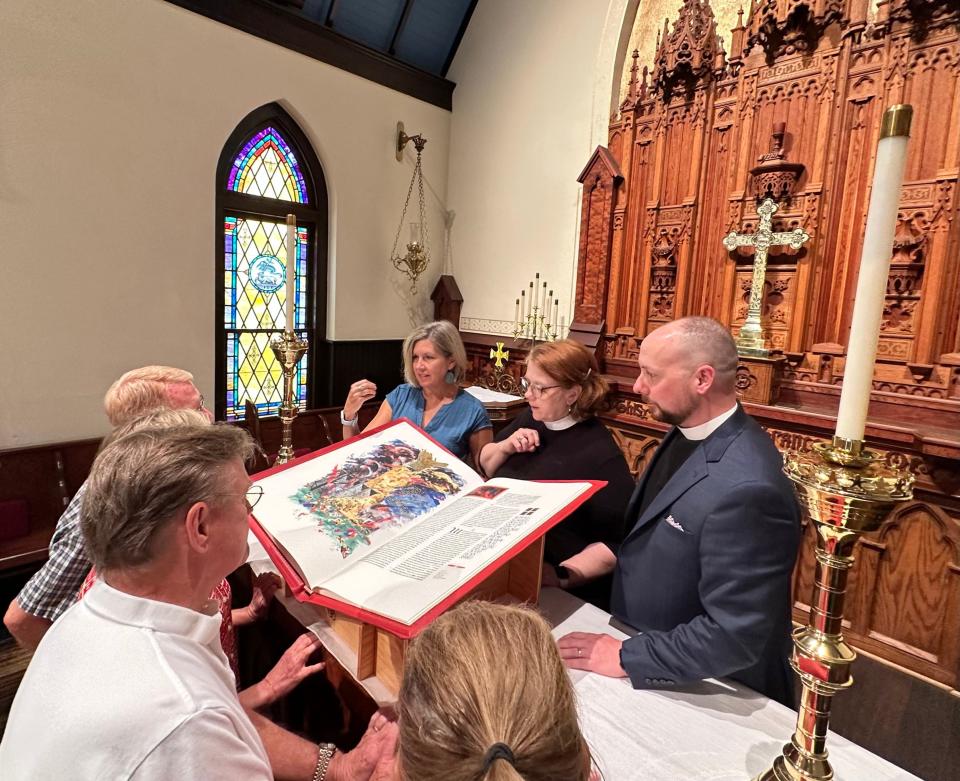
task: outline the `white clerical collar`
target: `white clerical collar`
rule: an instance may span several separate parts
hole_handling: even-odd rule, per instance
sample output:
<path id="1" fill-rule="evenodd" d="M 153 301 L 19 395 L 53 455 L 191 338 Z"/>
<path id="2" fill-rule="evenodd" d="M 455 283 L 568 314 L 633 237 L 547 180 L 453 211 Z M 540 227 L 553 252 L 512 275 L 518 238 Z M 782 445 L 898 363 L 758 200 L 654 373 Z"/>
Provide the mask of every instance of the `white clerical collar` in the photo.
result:
<path id="1" fill-rule="evenodd" d="M 553 431 L 558 431 L 567 429 L 575 425 L 578 421 L 572 416 L 568 414 L 567 416 L 555 421 L 543 421 L 546 428 Z"/>
<path id="2" fill-rule="evenodd" d="M 131 595 L 113 588 L 99 578 L 81 602 L 99 614 L 119 623 L 151 629 L 155 631 L 183 636 L 205 645 L 212 645 L 214 640 L 219 641 L 221 618 L 217 603 L 211 600 L 207 601 L 202 612 L 185 607 Z"/>
<path id="3" fill-rule="evenodd" d="M 737 411 L 737 403 L 733 407 L 708 421 L 699 425 L 687 428 L 678 427 L 682 435 L 689 440 L 704 440 L 720 427 L 729 418 Z"/>

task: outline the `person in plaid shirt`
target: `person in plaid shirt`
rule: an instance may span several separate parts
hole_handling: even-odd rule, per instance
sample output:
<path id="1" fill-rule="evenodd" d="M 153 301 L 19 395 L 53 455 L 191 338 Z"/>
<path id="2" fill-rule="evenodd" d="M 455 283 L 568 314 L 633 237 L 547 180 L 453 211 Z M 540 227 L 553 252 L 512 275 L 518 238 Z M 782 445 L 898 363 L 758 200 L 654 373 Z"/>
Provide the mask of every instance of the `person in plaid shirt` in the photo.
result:
<path id="1" fill-rule="evenodd" d="M 80 528 L 80 516 L 85 484 L 77 492 L 58 521 L 50 543 L 48 561 L 29 581 L 10 604 L 4 618 L 4 624 L 20 645 L 28 649 L 35 649 L 48 629 L 75 601 L 91 565 L 85 550 Z M 203 406 L 203 398 L 193 381 L 193 375 L 185 370 L 163 366 L 147 366 L 126 372 L 107 391 L 104 401 L 106 415 L 115 429 L 149 413 L 163 409 L 197 409 L 212 420 L 212 414 Z"/>

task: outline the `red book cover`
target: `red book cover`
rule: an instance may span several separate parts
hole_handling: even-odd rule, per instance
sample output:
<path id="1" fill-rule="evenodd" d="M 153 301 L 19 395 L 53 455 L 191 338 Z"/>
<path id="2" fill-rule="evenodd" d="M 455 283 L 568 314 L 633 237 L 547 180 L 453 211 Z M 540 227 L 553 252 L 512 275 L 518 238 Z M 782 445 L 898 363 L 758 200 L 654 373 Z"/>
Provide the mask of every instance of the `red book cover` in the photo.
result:
<path id="1" fill-rule="evenodd" d="M 576 483 L 590 486 L 572 501 L 517 540 L 420 616 L 413 623 L 407 624 L 329 595 L 314 592 L 307 587 L 298 567 L 287 558 L 287 554 L 261 525 L 254 515 L 249 516 L 251 529 L 261 543 L 296 598 L 300 601 L 327 607 L 345 615 L 381 628 L 401 638 L 412 638 L 494 572 L 498 568 L 521 552 L 579 507 L 607 483 L 600 481 L 536 481 L 546 483 Z M 339 443 L 252 476 L 256 481 L 303 464 L 322 455 L 341 449 L 345 443 Z M 371 430 L 349 440 L 350 444 L 371 437 L 402 423 L 409 424 L 430 441 L 438 451 L 449 453 L 446 449 L 409 421 L 401 419 Z"/>

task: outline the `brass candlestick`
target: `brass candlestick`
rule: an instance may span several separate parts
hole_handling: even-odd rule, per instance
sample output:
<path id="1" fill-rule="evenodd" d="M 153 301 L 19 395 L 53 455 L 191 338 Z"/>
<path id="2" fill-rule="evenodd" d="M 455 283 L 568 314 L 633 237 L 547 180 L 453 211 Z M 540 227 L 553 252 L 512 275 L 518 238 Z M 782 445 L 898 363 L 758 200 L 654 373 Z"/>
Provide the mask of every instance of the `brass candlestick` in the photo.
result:
<path id="1" fill-rule="evenodd" d="M 294 332 L 287 330 L 282 335 L 274 337 L 270 342 L 270 346 L 283 371 L 284 382 L 283 387 L 283 400 L 279 410 L 279 415 L 282 425 L 282 440 L 275 464 L 285 464 L 293 458 L 292 425 L 298 413 L 298 407 L 294 399 L 294 374 L 298 363 L 307 350 L 308 342 L 304 339 L 300 339 Z"/>
<path id="2" fill-rule="evenodd" d="M 827 758 L 826 739 L 833 695 L 853 684 L 849 669 L 857 654 L 843 640 L 842 623 L 847 577 L 853 562 L 853 548 L 860 534 L 877 530 L 893 505 L 911 499 L 914 476 L 885 467 L 874 451 L 864 449 L 862 441 L 834 437 L 831 444 L 822 443 L 815 446 L 813 453 L 789 452 L 785 459 L 785 473 L 795 484 L 802 506 L 817 527 L 816 572 L 808 624 L 794 631 L 791 665 L 800 677 L 803 688 L 795 733 L 771 768 L 757 777 L 757 781 L 825 781 L 833 778 L 833 770 Z"/>

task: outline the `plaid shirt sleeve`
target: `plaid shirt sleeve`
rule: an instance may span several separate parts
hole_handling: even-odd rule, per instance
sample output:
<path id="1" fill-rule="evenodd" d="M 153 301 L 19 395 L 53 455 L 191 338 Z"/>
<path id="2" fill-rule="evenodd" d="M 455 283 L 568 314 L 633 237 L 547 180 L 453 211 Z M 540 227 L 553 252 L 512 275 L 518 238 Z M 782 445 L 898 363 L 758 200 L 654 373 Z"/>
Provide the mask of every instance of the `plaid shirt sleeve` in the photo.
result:
<path id="1" fill-rule="evenodd" d="M 49 558 L 42 568 L 28 581 L 17 597 L 18 604 L 27 613 L 53 621 L 60 617 L 77 599 L 79 590 L 91 566 L 85 550 L 80 525 L 82 499 L 85 489 L 83 484 L 68 505 L 58 522 L 49 546 Z"/>

